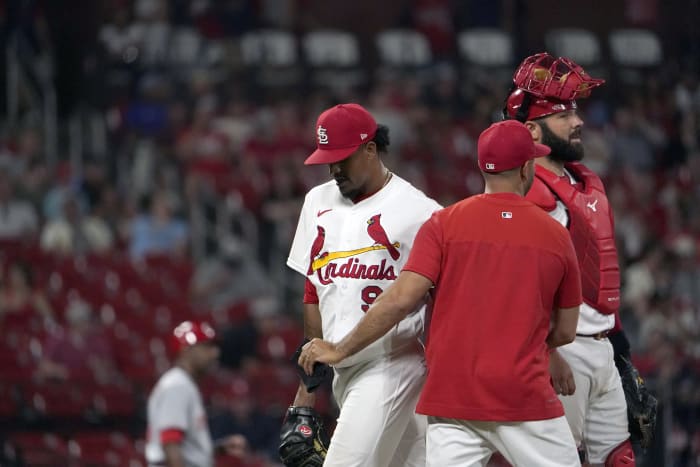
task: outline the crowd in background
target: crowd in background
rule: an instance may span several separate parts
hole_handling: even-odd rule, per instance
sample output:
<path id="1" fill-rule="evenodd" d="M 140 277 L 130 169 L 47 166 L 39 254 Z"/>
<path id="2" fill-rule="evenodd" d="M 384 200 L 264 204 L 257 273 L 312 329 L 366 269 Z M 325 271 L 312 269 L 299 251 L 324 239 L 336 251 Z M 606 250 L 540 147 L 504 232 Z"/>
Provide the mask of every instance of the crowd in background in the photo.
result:
<path id="1" fill-rule="evenodd" d="M 260 466 L 274 461 L 277 430 L 286 404 L 292 401 L 297 377 L 287 360 L 300 335 L 302 285 L 284 264 L 305 191 L 328 178 L 324 167 L 306 168 L 302 162 L 312 149 L 316 115 L 340 101 L 363 103 L 390 131 L 391 145 L 386 165 L 444 205 L 481 191 L 484 185 L 476 163 L 476 138 L 499 114 L 510 83 L 500 75 L 469 74 L 452 55 L 448 28 L 425 27 L 418 16 L 398 18 L 427 34 L 438 60 L 418 73 L 381 73 L 356 88 L 310 87 L 305 81 L 293 87 L 264 88 L 244 72 L 221 73 L 222 67 L 173 67 L 163 58 L 171 45 L 169 31 L 184 24 L 211 41 L 236 36 L 262 25 L 297 29 L 309 24 L 300 13 L 307 2 L 226 2 L 141 0 L 116 2 L 100 18 L 88 62 L 84 105 L 90 108 L 88 127 L 94 119 L 104 127 L 102 151 L 84 149 L 76 160 L 62 144 L 55 162 L 46 158 L 42 123 L 30 107 L 14 126 L 5 125 L 0 136 L 0 330 L 36 338 L 14 357 L 31 368 L 26 377 L 31 384 L 91 378 L 101 383 L 124 382 L 123 332 L 162 337 L 175 319 L 193 313 L 213 319 L 224 335 L 225 391 L 210 390 L 215 435 L 232 430 L 248 435 Z M 663 428 L 648 465 L 700 466 L 700 86 L 697 69 L 678 66 L 641 71 L 633 81 L 604 70 L 609 83 L 583 104 L 585 162 L 603 177 L 614 211 L 623 282 L 622 320 L 631 342 L 634 361 L 661 402 L 660 423 Z M 143 389 L 167 366 L 167 351 L 149 343 Z M 94 299 L 87 271 L 98 270 L 104 257 L 103 294 Z M 262 402 L 256 393 L 271 380 L 287 391 Z M 39 13 L 32 17 L 33 34 L 41 43 L 44 18 Z M 143 419 L 136 399 L 131 430 L 137 438 Z M 172 287 L 161 286 L 165 298 L 148 296 L 165 276 L 172 277 Z M 29 430 L 47 428 L 25 420 L 13 424 Z M 136 313 L 138 319 L 122 319 L 120 304 Z M 155 306 L 161 302 L 173 303 L 169 315 Z M 115 297 L 133 290 L 141 291 L 142 297 Z M 483 6 L 484 22 L 498 14 Z M 321 408 L 332 418 L 332 405 L 327 399 Z M 11 440 L 13 427 L 3 426 L 3 436 Z M 1 394 L 10 392 L 0 375 Z M 432 2 L 418 2 L 426 11 Z M 134 289 L 124 286 L 133 277 Z"/>

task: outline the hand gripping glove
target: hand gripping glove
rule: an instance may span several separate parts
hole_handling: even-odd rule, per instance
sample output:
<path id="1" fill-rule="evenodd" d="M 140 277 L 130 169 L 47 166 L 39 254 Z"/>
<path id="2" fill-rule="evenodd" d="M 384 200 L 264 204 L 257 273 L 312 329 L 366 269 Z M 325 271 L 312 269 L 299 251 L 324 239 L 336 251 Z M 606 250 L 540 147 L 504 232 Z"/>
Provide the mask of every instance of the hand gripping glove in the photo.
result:
<path id="1" fill-rule="evenodd" d="M 279 453 L 281 461 L 288 467 L 321 467 L 326 456 L 327 448 L 327 443 L 321 420 L 315 410 L 309 407 L 289 407 L 284 420 L 281 431 Z"/>
<path id="2" fill-rule="evenodd" d="M 627 404 L 629 428 L 631 439 L 640 443 L 641 447 L 645 449 L 651 446 L 655 429 L 657 409 L 657 401 L 655 397 L 649 393 L 643 379 L 639 374 L 637 369 L 632 365 L 631 361 L 623 356 L 618 356 L 618 367 Z"/>
<path id="3" fill-rule="evenodd" d="M 301 354 L 304 345 L 311 340 L 305 338 L 303 342 L 299 346 L 292 357 L 291 360 L 296 367 L 301 379 L 306 387 L 306 391 L 310 393 L 314 391 L 328 378 L 332 371 L 329 365 L 318 362 L 314 363 L 312 375 L 307 375 L 302 367 L 298 364 L 298 360 Z"/>

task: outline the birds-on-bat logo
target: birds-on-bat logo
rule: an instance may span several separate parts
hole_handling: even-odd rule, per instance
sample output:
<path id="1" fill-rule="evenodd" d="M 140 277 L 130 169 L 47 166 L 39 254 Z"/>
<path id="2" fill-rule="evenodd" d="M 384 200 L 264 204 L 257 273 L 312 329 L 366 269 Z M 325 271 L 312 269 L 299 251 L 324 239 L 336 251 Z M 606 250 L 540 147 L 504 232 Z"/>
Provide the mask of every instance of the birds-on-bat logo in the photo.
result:
<path id="1" fill-rule="evenodd" d="M 309 263 L 307 275 L 318 273 L 319 280 L 323 284 L 333 283 L 333 278 L 337 277 L 384 280 L 394 280 L 396 276 L 393 265 L 388 263 L 386 259 L 381 260 L 380 264 L 366 264 L 357 257 L 371 251 L 382 250 L 387 250 L 393 260 L 397 260 L 400 256 L 399 247 L 401 246 L 400 242 L 391 242 L 380 222 L 381 214 L 377 214 L 367 220 L 367 233 L 374 243 L 370 245 L 342 251 L 323 251 L 326 234 L 324 227 L 317 225 L 317 234 L 311 245 Z M 343 263 L 337 263 L 342 259 L 348 259 Z"/>
<path id="2" fill-rule="evenodd" d="M 313 263 L 323 247 L 325 239 L 325 229 L 321 226 L 317 226 L 317 235 L 312 244 L 310 253 L 310 257 L 309 266 L 307 271 L 307 275 L 313 274 Z"/>
<path id="3" fill-rule="evenodd" d="M 387 234 L 380 222 L 381 214 L 376 214 L 367 221 L 368 226 L 367 231 L 369 235 L 376 243 L 385 247 L 389 253 L 393 260 L 400 258 L 400 253 L 396 247 L 392 243 L 389 239 Z"/>

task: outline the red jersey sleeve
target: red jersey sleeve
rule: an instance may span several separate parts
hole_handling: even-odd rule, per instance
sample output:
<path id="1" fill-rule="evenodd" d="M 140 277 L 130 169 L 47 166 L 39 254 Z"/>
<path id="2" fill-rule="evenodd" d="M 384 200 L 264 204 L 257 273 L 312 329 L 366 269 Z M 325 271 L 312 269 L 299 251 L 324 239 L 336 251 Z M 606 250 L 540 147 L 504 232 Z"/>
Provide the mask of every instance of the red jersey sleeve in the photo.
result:
<path id="1" fill-rule="evenodd" d="M 577 306 L 582 303 L 582 297 L 580 273 L 579 266 L 573 244 L 569 235 L 567 233 L 565 243 L 567 246 L 563 253 L 563 258 L 565 262 L 565 273 L 559 288 L 557 295 L 557 301 L 554 305 L 558 308 L 569 308 Z"/>
<path id="2" fill-rule="evenodd" d="M 165 429 L 160 432 L 160 438 L 161 444 L 176 443 L 178 444 L 182 442 L 184 438 L 184 433 L 182 430 L 175 428 Z"/>
<path id="3" fill-rule="evenodd" d="M 319 302 L 316 289 L 312 282 L 306 278 L 304 293 L 303 302 L 305 304 L 318 304 Z"/>
<path id="4" fill-rule="evenodd" d="M 422 225 L 417 234 L 414 241 L 409 258 L 402 270 L 414 272 L 422 275 L 431 280 L 436 285 L 440 275 L 442 260 L 442 230 L 437 213 L 434 213 L 431 218 Z"/>

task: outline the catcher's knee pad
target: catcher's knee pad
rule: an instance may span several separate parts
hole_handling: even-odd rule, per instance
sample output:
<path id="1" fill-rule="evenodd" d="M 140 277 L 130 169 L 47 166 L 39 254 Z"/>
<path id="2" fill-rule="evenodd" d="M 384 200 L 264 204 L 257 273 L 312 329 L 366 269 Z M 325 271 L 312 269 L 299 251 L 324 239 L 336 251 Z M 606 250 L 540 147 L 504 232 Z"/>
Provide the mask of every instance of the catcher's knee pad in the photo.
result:
<path id="1" fill-rule="evenodd" d="M 636 465 L 634 452 L 631 444 L 629 440 L 627 440 L 619 445 L 610 452 L 605 462 L 605 467 L 635 467 Z"/>

